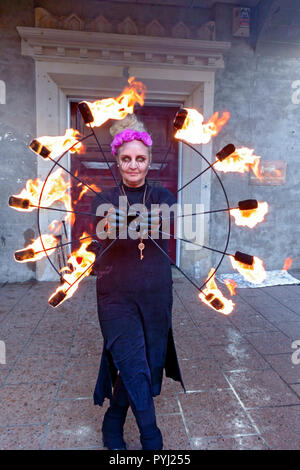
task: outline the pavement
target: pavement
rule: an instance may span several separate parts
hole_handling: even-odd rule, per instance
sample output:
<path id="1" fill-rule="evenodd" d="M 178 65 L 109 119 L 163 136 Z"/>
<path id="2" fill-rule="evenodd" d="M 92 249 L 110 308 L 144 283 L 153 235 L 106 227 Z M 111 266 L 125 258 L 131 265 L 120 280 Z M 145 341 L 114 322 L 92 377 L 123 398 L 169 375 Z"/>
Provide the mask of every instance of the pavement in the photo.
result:
<path id="1" fill-rule="evenodd" d="M 300 356 L 300 285 L 239 289 L 233 298 L 235 308 L 232 314 L 225 316 L 207 307 L 198 299 L 196 290 L 183 278 L 175 277 L 174 283 L 173 328 L 176 347 L 186 389 L 186 394 L 178 382 L 164 377 L 162 392 L 155 400 L 157 421 L 163 435 L 165 449 L 191 450 L 222 449 L 231 450 L 300 449 L 300 365 L 297 360 L 297 351 L 291 347 L 294 340 L 299 340 L 299 360 Z M 8 283 L 0 287 L 0 340 L 6 343 L 6 364 L 0 364 L 0 449 L 103 449 L 101 438 L 101 424 L 108 402 L 102 407 L 93 405 L 93 394 L 103 344 L 96 309 L 95 278 L 84 279 L 74 297 L 54 309 L 46 301 L 56 287 L 56 283 L 44 282 Z M 139 435 L 133 414 L 130 409 L 125 426 L 125 439 L 130 449 L 140 449 Z"/>

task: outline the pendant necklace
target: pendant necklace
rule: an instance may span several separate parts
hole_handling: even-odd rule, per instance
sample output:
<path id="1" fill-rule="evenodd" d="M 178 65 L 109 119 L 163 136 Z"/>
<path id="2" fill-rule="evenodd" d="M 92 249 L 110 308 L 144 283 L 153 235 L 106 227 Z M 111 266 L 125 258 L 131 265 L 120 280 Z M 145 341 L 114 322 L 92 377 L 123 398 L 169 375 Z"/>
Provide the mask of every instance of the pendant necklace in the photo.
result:
<path id="1" fill-rule="evenodd" d="M 144 257 L 143 253 L 142 253 L 145 247 L 145 245 L 143 242 L 143 237 L 141 236 L 139 236 L 140 243 L 138 245 L 138 249 L 140 252 L 140 259 L 141 261 Z M 121 189 L 125 197 L 126 197 L 128 208 L 130 208 L 128 197 L 126 194 L 123 184 L 122 183 Z M 143 206 L 145 206 L 145 200 L 147 189 L 147 185 L 145 182 L 145 188 L 143 196 Z"/>

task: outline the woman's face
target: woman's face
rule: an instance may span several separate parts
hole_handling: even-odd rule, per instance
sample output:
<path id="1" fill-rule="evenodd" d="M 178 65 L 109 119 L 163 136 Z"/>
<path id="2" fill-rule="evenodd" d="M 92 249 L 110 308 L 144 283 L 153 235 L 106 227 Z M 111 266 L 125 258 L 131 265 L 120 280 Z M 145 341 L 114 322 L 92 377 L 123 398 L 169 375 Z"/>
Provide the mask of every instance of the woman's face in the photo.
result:
<path id="1" fill-rule="evenodd" d="M 150 150 L 142 141 L 134 140 L 130 142 L 126 142 L 119 148 L 118 153 L 118 160 L 119 168 L 123 181 L 125 185 L 133 187 L 137 187 L 142 186 L 145 182 L 145 178 L 148 172 L 149 167 L 150 163 Z"/>

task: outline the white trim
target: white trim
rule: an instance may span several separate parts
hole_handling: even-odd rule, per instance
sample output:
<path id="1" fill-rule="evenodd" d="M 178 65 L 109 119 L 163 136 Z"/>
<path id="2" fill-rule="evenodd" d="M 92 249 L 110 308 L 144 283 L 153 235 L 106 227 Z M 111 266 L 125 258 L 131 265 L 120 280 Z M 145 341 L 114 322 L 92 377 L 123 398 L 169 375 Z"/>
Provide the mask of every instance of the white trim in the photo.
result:
<path id="1" fill-rule="evenodd" d="M 230 42 L 211 41 L 165 37 L 155 37 L 147 36 L 78 31 L 31 27 L 17 27 L 18 32 L 22 39 L 22 54 L 32 56 L 38 60 L 45 58 L 49 61 L 62 62 L 90 62 L 105 63 L 109 62 L 121 65 L 126 61 L 128 66 L 132 63 L 141 65 L 150 64 L 162 67 L 171 68 L 175 65 L 187 69 L 215 70 L 224 67 L 223 54 L 227 52 L 231 46 Z"/>

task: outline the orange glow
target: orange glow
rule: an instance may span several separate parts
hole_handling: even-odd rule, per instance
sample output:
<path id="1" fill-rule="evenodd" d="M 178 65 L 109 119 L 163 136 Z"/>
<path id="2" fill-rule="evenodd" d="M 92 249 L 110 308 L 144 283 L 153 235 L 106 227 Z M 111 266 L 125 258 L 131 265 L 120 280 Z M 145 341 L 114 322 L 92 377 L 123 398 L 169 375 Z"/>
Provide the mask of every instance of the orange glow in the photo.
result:
<path id="1" fill-rule="evenodd" d="M 244 147 L 238 149 L 221 162 L 217 160 L 217 163 L 214 164 L 214 168 L 219 171 L 227 173 L 228 172 L 233 172 L 244 173 L 252 169 L 257 178 L 261 178 L 260 163 L 260 157 L 253 154 L 255 150 Z"/>
<path id="2" fill-rule="evenodd" d="M 237 285 L 237 284 L 234 280 L 230 279 L 225 279 L 224 282 L 229 291 L 231 296 L 236 295 L 236 293 L 235 289 Z"/>
<path id="3" fill-rule="evenodd" d="M 141 82 L 135 81 L 135 77 L 130 77 L 128 80 L 129 86 L 125 87 L 120 96 L 116 98 L 108 98 L 92 102 L 86 102 L 88 105 L 93 117 L 93 121 L 89 124 L 93 127 L 98 127 L 100 126 L 109 119 L 121 120 L 125 118 L 128 114 L 132 114 L 134 110 L 134 105 L 138 102 L 141 106 L 143 105 L 146 91 L 146 86 Z"/>
<path id="4" fill-rule="evenodd" d="M 42 259 L 46 254 L 43 248 L 42 243 L 40 237 L 39 237 L 29 245 L 22 249 L 15 252 L 15 258 L 17 262 L 33 262 Z M 57 245 L 57 239 L 53 235 L 45 234 L 41 236 L 45 249 L 54 248 L 47 250 L 48 256 L 54 252 Z M 22 253 L 22 252 L 32 250 L 32 256 L 22 259 Z M 19 257 L 21 259 L 16 259 Z"/>
<path id="5" fill-rule="evenodd" d="M 213 275 L 206 285 L 205 289 L 198 294 L 201 301 L 203 302 L 211 308 L 220 313 L 226 315 L 230 314 L 233 310 L 235 304 L 231 300 L 226 298 L 218 288 Z M 207 279 L 216 271 L 212 268 L 209 273 Z M 217 308 L 214 307 L 214 302 L 219 307 Z"/>
<path id="6" fill-rule="evenodd" d="M 40 205 L 48 207 L 52 205 L 56 201 L 60 200 L 67 204 L 69 209 L 70 203 L 70 197 L 67 191 L 70 186 L 69 182 L 64 180 L 62 173 L 62 169 L 58 169 L 50 175 L 44 188 L 44 189 Z M 28 199 L 32 205 L 37 206 L 39 202 L 40 195 L 44 183 L 45 182 L 38 178 L 34 180 L 29 179 L 26 183 L 25 187 L 19 194 L 13 196 L 20 198 Z M 31 205 L 28 209 L 24 209 L 13 207 L 17 210 L 24 211 L 32 211 L 36 209 L 36 207 L 31 207 Z"/>
<path id="7" fill-rule="evenodd" d="M 210 119 L 205 123 L 203 123 L 204 119 L 203 115 L 195 109 L 191 109 L 185 108 L 187 115 L 182 127 L 183 128 L 176 131 L 175 138 L 184 140 L 190 143 L 195 144 L 205 144 L 209 142 L 211 138 L 217 135 L 222 128 L 228 121 L 230 117 L 230 113 L 226 111 L 223 113 L 222 117 L 219 117 L 219 112 L 214 113 Z"/>
<path id="8" fill-rule="evenodd" d="M 241 226 L 246 226 L 252 228 L 263 221 L 265 216 L 268 212 L 268 202 L 259 202 L 257 208 L 249 210 L 231 209 L 230 214 L 234 217 L 236 225 Z"/>
<path id="9" fill-rule="evenodd" d="M 94 261 L 96 257 L 95 253 L 86 250 L 90 244 L 92 240 L 88 239 L 81 242 L 81 245 L 79 249 L 72 252 L 68 259 L 68 263 L 69 267 L 67 266 L 62 269 L 64 283 L 58 287 L 54 293 L 50 296 L 49 301 L 59 292 L 66 294 L 63 301 L 71 297 L 77 289 L 82 279 L 90 274 L 92 267 L 88 268 Z M 80 238 L 88 237 L 88 234 L 84 232 Z M 72 284 L 75 282 L 74 286 Z"/>
<path id="10" fill-rule="evenodd" d="M 287 271 L 292 266 L 293 260 L 293 259 L 289 257 L 285 259 L 284 265 L 282 269 L 283 271 Z"/>
<path id="11" fill-rule="evenodd" d="M 50 175 L 44 188 L 41 201 L 40 202 L 40 206 L 49 207 L 56 201 L 61 201 L 67 210 L 72 210 L 71 197 L 68 190 L 70 187 L 70 182 L 65 180 L 62 175 L 63 170 L 59 168 Z M 29 179 L 26 183 L 25 187 L 18 195 L 14 195 L 14 197 L 25 199 L 29 201 L 34 206 L 38 206 L 40 196 L 44 183 L 45 182 L 38 178 L 34 180 Z M 75 214 L 71 213 L 67 213 L 64 220 L 73 224 L 75 220 Z M 18 207 L 13 207 L 14 209 L 22 211 L 34 211 L 37 207 L 30 206 L 25 209 Z"/>
<path id="12" fill-rule="evenodd" d="M 81 137 L 80 133 L 76 130 L 70 128 L 65 130 L 65 136 L 45 136 L 39 137 L 34 140 L 40 144 L 41 148 L 43 146 L 50 151 L 49 157 L 54 158 L 58 157 L 60 155 L 65 151 L 75 144 L 77 144 L 69 151 L 72 153 L 80 153 L 84 152 L 84 147 L 83 143 L 78 141 Z M 30 147 L 35 153 L 40 154 L 39 148 L 37 149 Z"/>
<path id="13" fill-rule="evenodd" d="M 254 256 L 253 258 L 254 260 L 253 265 L 248 265 L 235 260 L 233 256 L 229 256 L 232 265 L 234 269 L 238 271 L 244 278 L 250 282 L 255 284 L 259 284 L 263 282 L 266 278 L 266 273 L 263 261 L 259 258 Z"/>
<path id="14" fill-rule="evenodd" d="M 89 191 L 89 189 L 88 187 L 83 185 L 84 184 L 79 183 L 78 186 L 78 187 L 83 186 L 81 191 L 76 201 L 75 202 L 74 200 L 75 204 L 79 201 L 80 201 L 84 194 L 88 192 L 86 191 Z M 101 190 L 96 184 L 92 183 L 88 185 L 90 186 L 89 187 L 93 189 L 93 190 L 97 192 L 101 192 Z"/>

